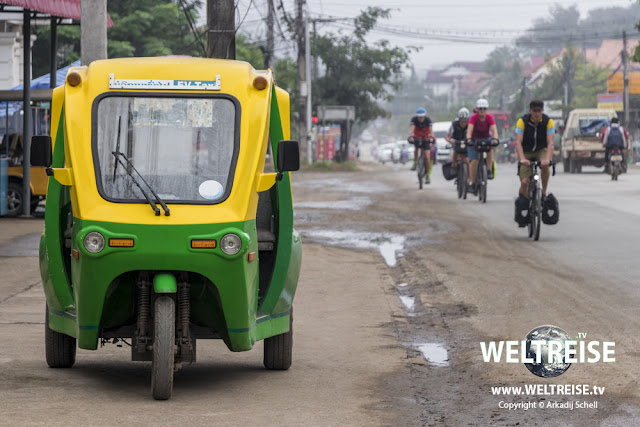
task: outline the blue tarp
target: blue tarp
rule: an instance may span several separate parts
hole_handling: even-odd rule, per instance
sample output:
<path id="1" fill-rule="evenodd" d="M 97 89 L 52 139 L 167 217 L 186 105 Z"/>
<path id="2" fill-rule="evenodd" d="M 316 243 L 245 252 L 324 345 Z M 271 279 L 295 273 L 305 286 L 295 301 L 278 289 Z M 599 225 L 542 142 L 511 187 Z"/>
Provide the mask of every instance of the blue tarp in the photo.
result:
<path id="1" fill-rule="evenodd" d="M 44 75 L 31 80 L 30 89 L 50 89 L 50 72 Z M 80 66 L 81 62 L 82 61 L 78 60 L 73 63 L 56 71 L 56 87 L 63 84 L 70 67 Z M 16 101 L 14 102 L 9 102 L 9 106 L 8 111 L 10 116 L 22 109 L 22 101 Z M 5 102 L 0 103 L 0 117 L 4 118 L 7 111 Z M 23 90 L 23 83 L 13 88 L 10 90 Z"/>
<path id="2" fill-rule="evenodd" d="M 30 89 L 50 89 L 50 72 L 44 75 L 31 80 Z M 62 85 L 70 67 L 80 66 L 81 62 L 78 60 L 73 63 L 67 66 L 56 71 L 56 82 L 55 87 Z M 13 90 L 20 90 L 24 89 L 22 84 L 10 89 Z"/>

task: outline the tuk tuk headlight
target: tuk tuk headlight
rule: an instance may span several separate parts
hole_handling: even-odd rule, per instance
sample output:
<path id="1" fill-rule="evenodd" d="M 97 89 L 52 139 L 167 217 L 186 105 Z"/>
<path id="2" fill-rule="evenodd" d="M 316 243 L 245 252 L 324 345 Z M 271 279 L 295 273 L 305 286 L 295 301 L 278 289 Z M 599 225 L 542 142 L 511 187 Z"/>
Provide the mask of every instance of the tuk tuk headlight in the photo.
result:
<path id="1" fill-rule="evenodd" d="M 240 250 L 242 246 L 242 242 L 239 236 L 235 234 L 230 233 L 225 235 L 224 235 L 220 241 L 220 247 L 223 252 L 227 255 L 233 255 L 237 254 Z"/>
<path id="2" fill-rule="evenodd" d="M 87 251 L 94 254 L 101 252 L 105 246 L 105 240 L 103 236 L 98 232 L 89 232 L 84 239 L 84 246 Z"/>

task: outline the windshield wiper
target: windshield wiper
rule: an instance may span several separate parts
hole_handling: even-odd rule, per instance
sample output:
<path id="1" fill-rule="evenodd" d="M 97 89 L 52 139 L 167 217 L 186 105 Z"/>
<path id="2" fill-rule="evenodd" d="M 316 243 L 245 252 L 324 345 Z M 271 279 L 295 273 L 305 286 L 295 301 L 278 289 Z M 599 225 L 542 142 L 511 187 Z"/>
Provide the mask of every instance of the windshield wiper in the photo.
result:
<path id="1" fill-rule="evenodd" d="M 126 156 L 125 154 L 118 151 L 111 152 L 116 159 L 116 161 L 121 163 L 135 184 L 140 190 L 155 212 L 156 216 L 160 216 L 160 211 L 155 204 L 137 181 L 131 172 L 123 162 L 120 158 L 120 155 L 127 163 L 136 173 L 154 196 L 156 200 L 156 202 L 160 204 L 164 211 L 166 216 L 170 216 L 170 211 L 165 203 L 156 193 L 153 189 L 146 181 L 143 177 L 137 170 Z"/>
<path id="2" fill-rule="evenodd" d="M 119 152 L 120 145 L 121 125 L 121 115 L 120 117 L 119 115 L 118 120 L 117 142 L 116 145 L 115 152 Z M 113 181 L 115 184 L 116 179 L 116 175 L 118 163 L 118 158 L 119 157 L 115 156 L 116 160 L 114 163 L 113 177 Z"/>

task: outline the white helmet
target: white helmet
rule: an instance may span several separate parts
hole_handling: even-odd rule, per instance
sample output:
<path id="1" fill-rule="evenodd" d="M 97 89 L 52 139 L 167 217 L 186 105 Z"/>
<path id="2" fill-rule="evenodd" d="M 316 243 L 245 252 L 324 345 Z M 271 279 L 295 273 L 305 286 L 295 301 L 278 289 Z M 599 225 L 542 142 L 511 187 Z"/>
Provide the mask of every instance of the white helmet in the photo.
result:
<path id="1" fill-rule="evenodd" d="M 467 119 L 470 117 L 470 113 L 468 109 L 464 107 L 458 111 L 457 116 L 460 119 Z"/>
<path id="2" fill-rule="evenodd" d="M 487 100 L 485 99 L 478 99 L 476 103 L 476 108 L 480 109 L 481 108 L 488 108 L 489 106 L 489 104 Z"/>

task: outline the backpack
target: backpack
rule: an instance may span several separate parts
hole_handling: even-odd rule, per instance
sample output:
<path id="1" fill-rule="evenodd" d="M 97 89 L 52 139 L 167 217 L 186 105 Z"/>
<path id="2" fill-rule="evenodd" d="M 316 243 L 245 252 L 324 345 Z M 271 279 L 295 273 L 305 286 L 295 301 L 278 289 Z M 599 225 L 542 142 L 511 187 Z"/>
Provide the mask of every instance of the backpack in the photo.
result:
<path id="1" fill-rule="evenodd" d="M 544 224 L 551 225 L 557 224 L 559 220 L 559 205 L 558 201 L 552 193 L 549 193 L 545 199 L 543 205 L 542 216 L 542 220 Z"/>
<path id="2" fill-rule="evenodd" d="M 609 148 L 620 148 L 620 149 L 624 147 L 624 142 L 622 130 L 617 126 L 615 127 L 610 127 L 606 146 Z"/>
<path id="3" fill-rule="evenodd" d="M 453 165 L 451 161 L 447 161 L 443 163 L 442 168 L 443 174 L 446 180 L 451 180 L 457 177 L 457 171 L 455 167 Z"/>

